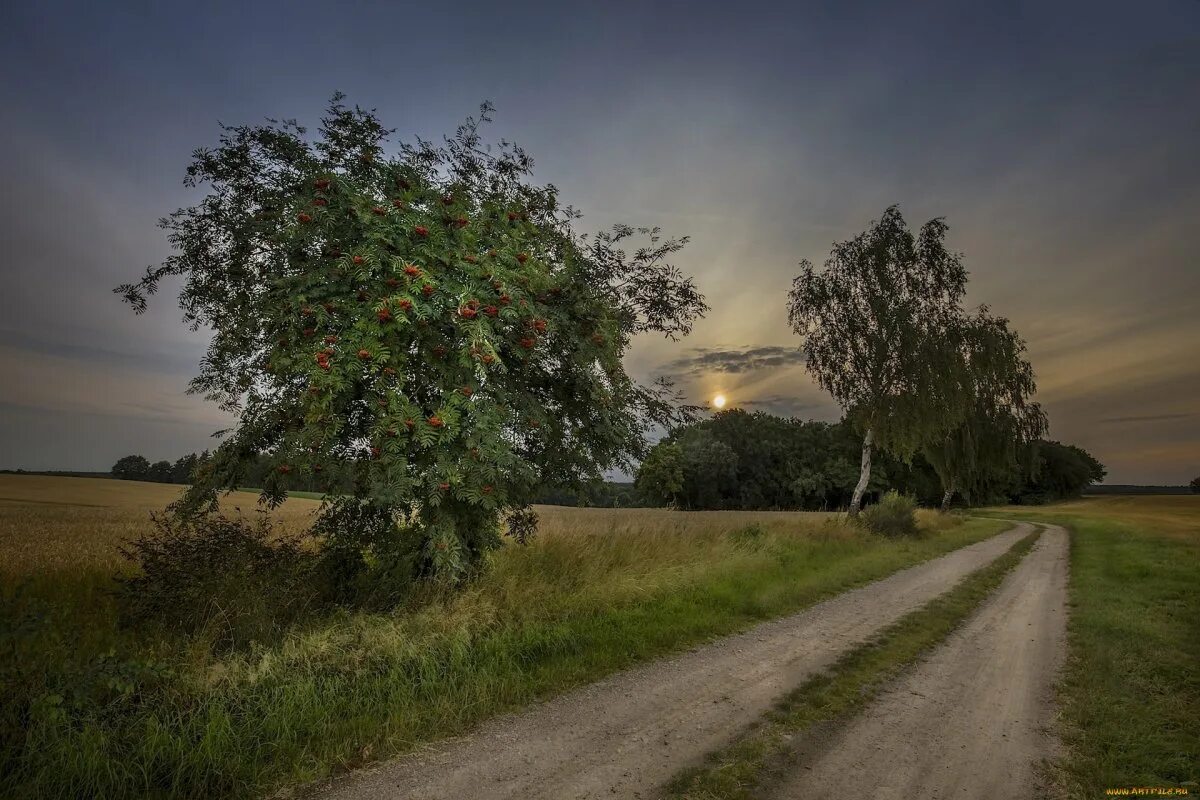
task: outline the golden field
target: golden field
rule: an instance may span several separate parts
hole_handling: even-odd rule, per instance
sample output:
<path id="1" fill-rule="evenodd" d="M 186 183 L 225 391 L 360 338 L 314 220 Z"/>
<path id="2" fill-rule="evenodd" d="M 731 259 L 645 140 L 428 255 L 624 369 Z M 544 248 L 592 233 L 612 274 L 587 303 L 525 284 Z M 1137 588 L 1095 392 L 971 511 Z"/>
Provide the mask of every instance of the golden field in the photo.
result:
<path id="1" fill-rule="evenodd" d="M 106 479 L 0 474 L 0 580 L 7 582 L 20 577 L 96 570 L 111 573 L 124 567 L 120 544 L 152 530 L 150 515 L 161 511 L 181 494 L 182 486 Z M 821 530 L 826 534 L 838 527 L 842 515 L 831 513 L 751 511 L 708 511 L 686 512 L 655 508 L 610 509 L 539 506 L 539 536 L 547 539 L 583 533 L 624 540 L 631 536 L 670 540 L 683 534 L 707 538 L 754 524 L 771 533 Z M 1071 516 L 1122 520 L 1185 538 L 1200 535 L 1200 495 L 1165 496 L 1102 496 L 1038 507 L 1007 507 L 999 510 L 1033 518 Z M 291 498 L 270 515 L 284 530 L 297 532 L 306 528 L 321 505 L 317 499 Z M 225 513 L 260 514 L 254 493 L 236 492 L 223 499 Z M 922 512 L 922 526 L 928 530 L 949 524 L 934 513 Z"/>
<path id="2" fill-rule="evenodd" d="M 0 578 L 90 570 L 119 570 L 125 562 L 119 551 L 122 542 L 151 531 L 150 517 L 178 498 L 183 486 L 107 479 L 25 475 L 0 475 L 0 546 L 5 554 L 0 566 Z M 611 537 L 633 534 L 671 537 L 683 534 L 710 536 L 754 524 L 770 531 L 812 527 L 838 515 L 794 512 L 678 512 L 665 509 L 599 509 L 541 506 L 536 509 L 541 519 L 539 535 L 547 537 L 585 532 Z M 292 497 L 270 515 L 285 530 L 297 532 L 307 527 L 320 506 L 319 500 Z M 258 514 L 256 494 L 238 491 L 225 497 L 222 504 L 226 513 Z"/>
<path id="3" fill-rule="evenodd" d="M 183 486 L 103 479 L 24 475 L 0 475 L 0 546 L 5 554 L 0 564 L 0 580 L 19 576 L 60 574 L 84 570 L 116 571 L 125 564 L 119 550 L 121 543 L 152 530 L 150 514 L 159 512 L 180 496 Z M 296 531 L 305 526 L 320 503 L 314 500 L 291 499 L 274 514 L 283 527 Z M 227 497 L 225 509 L 253 513 L 257 502 L 255 494 L 239 493 Z"/>
<path id="4" fill-rule="evenodd" d="M 254 593 L 216 596 L 210 606 L 223 614 L 235 602 L 260 614 L 270 636 L 230 651 L 206 628 L 193 635 L 163 627 L 143 627 L 122 617 L 112 578 L 130 567 L 119 553 L 122 542 L 153 530 L 150 515 L 174 501 L 182 487 L 101 479 L 0 475 L 0 626 L 17 634 L 0 651 L 0 678 L 19 688 L 0 702 L 0 797 L 210 797 L 263 795 L 360 763 L 368 752 L 380 757 L 462 732 L 483 719 L 631 666 L 808 606 L 824 598 L 997 533 L 1006 523 L 933 514 L 923 515 L 923 536 L 888 539 L 867 533 L 838 515 L 795 512 L 677 512 L 665 509 L 593 509 L 542 507 L 539 533 L 528 546 L 506 545 L 490 555 L 483 573 L 452 590 L 430 584 L 392 611 L 322 608 L 278 631 Z M 316 500 L 293 498 L 272 514 L 284 529 L 301 530 L 320 506 Z M 224 498 L 225 513 L 257 513 L 255 495 L 237 492 Z"/>

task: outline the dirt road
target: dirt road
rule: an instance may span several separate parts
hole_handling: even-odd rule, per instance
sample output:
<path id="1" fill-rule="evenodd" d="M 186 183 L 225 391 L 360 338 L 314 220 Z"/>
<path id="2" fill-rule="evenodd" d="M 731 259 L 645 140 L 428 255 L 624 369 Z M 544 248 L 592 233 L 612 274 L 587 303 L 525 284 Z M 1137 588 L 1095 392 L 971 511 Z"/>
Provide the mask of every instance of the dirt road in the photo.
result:
<path id="1" fill-rule="evenodd" d="M 1045 731 L 1051 720 L 1051 691 L 1064 646 L 1067 593 L 1067 533 L 1053 526 L 1044 533 L 1034 549 L 976 614 L 927 659 L 853 720 L 819 743 L 801 743 L 796 765 L 778 791 L 771 794 L 776 800 L 860 797 L 878 799 L 968 798 L 974 800 L 1044 797 L 1037 783 L 1036 768 L 1040 761 L 1053 755 L 1054 741 Z"/>
<path id="2" fill-rule="evenodd" d="M 564 695 L 517 715 L 495 719 L 473 734 L 346 777 L 327 787 L 321 796 L 341 800 L 370 798 L 498 800 L 502 798 L 578 800 L 585 798 L 648 798 L 680 768 L 696 762 L 706 753 L 725 744 L 768 709 L 774 700 L 889 624 L 951 587 L 969 572 L 993 560 L 1032 529 L 1023 523 L 1004 533 L 833 598 L 796 615 L 765 624 L 675 657 L 630 670 Z"/>

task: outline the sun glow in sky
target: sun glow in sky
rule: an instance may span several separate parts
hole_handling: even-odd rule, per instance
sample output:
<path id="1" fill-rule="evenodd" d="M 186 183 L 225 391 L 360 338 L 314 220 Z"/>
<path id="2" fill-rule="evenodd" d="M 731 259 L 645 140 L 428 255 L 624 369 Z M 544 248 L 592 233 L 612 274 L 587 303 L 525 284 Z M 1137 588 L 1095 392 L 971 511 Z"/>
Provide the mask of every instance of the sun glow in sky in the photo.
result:
<path id="1" fill-rule="evenodd" d="M 180 4 L 156 4 L 154 15 L 115 17 L 108 3 L 53 0 L 6 6 L 0 33 L 0 127 L 6 138 L 0 153 L 0 275 L 0 468 L 104 470 L 129 452 L 170 461 L 213 446 L 212 432 L 235 420 L 188 389 L 210 335 L 181 326 L 172 284 L 138 317 L 111 292 L 172 252 L 155 219 L 206 194 L 180 185 L 193 148 L 215 145 L 219 126 L 295 116 L 313 133 L 330 94 L 338 88 L 396 130 L 386 152 L 417 135 L 438 143 L 486 98 L 498 107 L 486 140 L 510 139 L 529 149 L 535 186 L 552 182 L 584 216 L 575 231 L 592 235 L 614 223 L 663 227 L 664 236 L 694 237 L 671 261 L 708 299 L 710 310 L 684 341 L 639 335 L 624 362 L 639 383 L 669 377 L 685 403 L 833 422 L 843 411 L 811 378 L 784 305 L 801 258 L 822 265 L 833 243 L 854 236 L 894 202 L 912 227 L 946 214 L 949 247 L 963 253 L 971 276 L 966 306 L 987 303 L 1026 339 L 1053 439 L 1083 446 L 1109 467 L 1109 483 L 1180 484 L 1200 473 L 1199 270 L 1195 269 L 1194 220 L 1200 216 L 1200 103 L 1189 102 L 1200 70 L 1200 2 L 1168 0 L 1129 13 L 1128 3 L 1044 4 L 879 3 L 861 15 L 816 2 L 737 4 L 706 0 L 686 5 L 618 3 L 551 9 L 539 3 L 358 4 L 350 15 L 339 4 L 294 0 L 286 32 L 267 4 L 207 4 L 203 16 Z M 421 92 L 397 83 L 380 61 L 400 27 L 431 32 L 406 43 L 406 66 Z M 311 55 L 333 42 L 355 42 L 314 74 Z M 463 56 L 447 60 L 448 29 Z M 638 12 L 636 27 L 614 8 Z M 520 48 L 518 77 L 510 48 Z"/>
<path id="2" fill-rule="evenodd" d="M 713 407 L 719 410 L 724 408 L 726 404 L 726 397 L 722 394 L 718 394 L 713 397 L 712 403 Z"/>

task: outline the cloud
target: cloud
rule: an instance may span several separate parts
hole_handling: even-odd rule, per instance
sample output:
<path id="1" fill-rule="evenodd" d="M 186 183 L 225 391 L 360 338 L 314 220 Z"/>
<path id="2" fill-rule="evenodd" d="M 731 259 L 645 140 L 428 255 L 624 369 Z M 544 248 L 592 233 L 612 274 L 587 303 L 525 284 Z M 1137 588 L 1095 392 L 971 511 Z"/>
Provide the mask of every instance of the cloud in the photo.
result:
<path id="1" fill-rule="evenodd" d="M 835 419 L 838 407 L 811 382 L 784 313 L 784 299 L 801 257 L 822 263 L 831 243 L 853 235 L 890 203 L 899 202 L 911 224 L 948 214 L 951 246 L 966 253 L 973 302 L 987 302 L 1026 336 L 1055 437 L 1083 445 L 1108 464 L 1113 482 L 1176 483 L 1195 474 L 1196 416 L 1179 417 L 1200 389 L 1193 348 L 1200 329 L 1193 221 L 1200 215 L 1200 161 L 1194 158 L 1200 105 L 1176 102 L 1192 89 L 1200 54 L 1183 33 L 1200 21 L 1200 2 L 1129 15 L 1116 5 L 1095 8 L 1082 27 L 1069 7 L 1046 9 L 1035 32 L 1007 11 L 947 17 L 937 9 L 862 20 L 838 14 L 745 15 L 723 4 L 700 4 L 681 32 L 669 11 L 650 11 L 636 30 L 589 15 L 551 15 L 495 3 L 459 33 L 476 58 L 439 63 L 440 39 L 414 41 L 417 76 L 435 88 L 418 103 L 380 67 L 379 54 L 398 22 L 437 31 L 448 18 L 439 7 L 424 15 L 380 4 L 371 13 L 337 17 L 328 3 L 299 0 L 295 30 L 272 38 L 267 15 L 202 30 L 181 50 L 172 31 L 189 22 L 185 14 L 162 14 L 140 26 L 112 26 L 103 4 L 23 4 L 0 60 L 7 69 L 0 118 L 10 143 L 0 155 L 7 191 L 0 195 L 0 368 L 0 457 L 8 465 L 104 466 L 127 449 L 173 457 L 195 447 L 193 435 L 228 422 L 198 398 L 183 395 L 208 334 L 184 332 L 169 284 L 146 314 L 135 317 L 110 291 L 171 252 L 155 218 L 200 196 L 178 182 L 192 146 L 214 143 L 217 119 L 237 123 L 299 114 L 308 123 L 338 84 L 398 127 L 396 141 L 417 133 L 435 141 L 485 96 L 500 106 L 493 135 L 519 140 L 539 162 L 534 179 L 559 185 L 564 200 L 587 212 L 581 231 L 627 220 L 694 237 L 676 261 L 709 298 L 712 309 L 682 347 L 659 337 L 639 336 L 625 364 L 640 379 L 671 370 L 688 396 L 703 404 L 719 391 L 737 406 Z M 299 87 L 286 76 L 303 67 L 308 51 L 331 38 L 365 42 L 325 71 L 328 84 Z M 522 61 L 527 81 L 496 80 L 507 60 L 486 45 L 500 35 L 533 41 Z M 921 46 L 933 18 L 971 49 Z M 233 47 L 203 47 L 214 30 Z M 647 48 L 643 30 L 665 32 Z"/>
<path id="2" fill-rule="evenodd" d="M 815 402 L 795 395 L 779 394 L 773 394 L 737 402 L 739 407 L 746 407 L 750 410 L 763 410 L 776 415 L 788 417 L 796 417 L 801 416 L 801 412 L 811 412 L 815 410 L 828 411 L 829 402 Z"/>
<path id="3" fill-rule="evenodd" d="M 197 371 L 197 364 L 203 351 L 198 347 L 178 348 L 172 351 L 151 349 L 143 344 L 139 350 L 120 350 L 94 346 L 85 342 L 64 342 L 14 330 L 0 329 L 0 347 L 19 353 L 16 357 L 24 359 L 36 359 L 44 357 L 54 357 L 92 366 L 100 365 L 127 367 L 150 373 L 170 375 L 189 375 Z"/>
<path id="4" fill-rule="evenodd" d="M 714 372 L 739 374 L 760 370 L 803 365 L 805 361 L 805 352 L 795 347 L 770 346 L 733 349 L 694 348 L 689 355 L 665 364 L 662 369 L 672 375 L 698 376 Z"/>
<path id="5" fill-rule="evenodd" d="M 1097 421 L 1102 424 L 1126 424 L 1168 421 L 1185 419 L 1197 416 L 1193 413 L 1166 413 L 1162 414 L 1133 416 L 1123 416 L 1104 418 Z"/>

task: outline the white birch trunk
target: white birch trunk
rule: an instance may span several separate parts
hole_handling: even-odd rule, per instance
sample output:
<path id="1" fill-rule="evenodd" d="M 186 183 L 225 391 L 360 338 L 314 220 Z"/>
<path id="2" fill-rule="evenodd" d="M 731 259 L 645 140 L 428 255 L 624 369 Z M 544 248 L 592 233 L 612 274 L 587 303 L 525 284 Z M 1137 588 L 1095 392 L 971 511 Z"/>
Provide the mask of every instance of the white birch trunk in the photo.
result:
<path id="1" fill-rule="evenodd" d="M 945 490 L 941 506 L 941 510 L 945 512 L 949 510 L 952 499 L 955 493 L 955 489 L 951 486 Z"/>
<path id="2" fill-rule="evenodd" d="M 849 517 L 856 517 L 861 508 L 862 500 L 869 482 L 872 462 L 873 429 L 868 429 L 863 439 L 860 476 L 858 482 L 854 490 L 849 509 Z"/>

